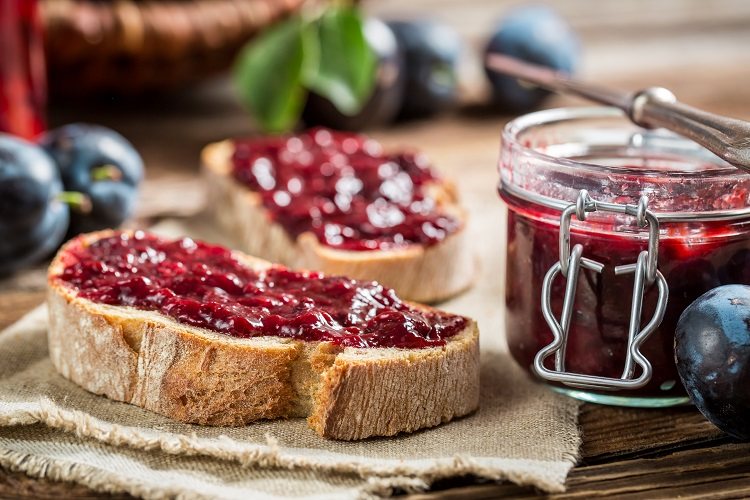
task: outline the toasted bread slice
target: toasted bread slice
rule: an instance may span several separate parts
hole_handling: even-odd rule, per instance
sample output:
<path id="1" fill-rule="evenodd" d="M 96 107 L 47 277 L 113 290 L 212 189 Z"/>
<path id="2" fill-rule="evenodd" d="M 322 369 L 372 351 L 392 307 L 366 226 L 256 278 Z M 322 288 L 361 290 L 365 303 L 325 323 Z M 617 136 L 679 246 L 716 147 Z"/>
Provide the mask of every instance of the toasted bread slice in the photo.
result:
<path id="1" fill-rule="evenodd" d="M 77 290 L 59 278 L 72 248 L 86 246 L 113 233 L 108 231 L 88 234 L 70 241 L 61 249 L 48 270 L 49 346 L 50 358 L 59 373 L 89 391 L 119 401 L 130 403 L 179 421 L 205 425 L 239 426 L 261 419 L 306 416 L 311 427 L 324 438 L 354 440 L 374 436 L 388 436 L 434 426 L 477 409 L 479 393 L 478 331 L 475 322 L 469 319 L 464 330 L 448 338 L 444 346 L 418 349 L 342 347 L 333 343 L 266 336 L 238 338 L 186 325 L 158 312 L 94 302 L 77 296 Z M 233 256 L 255 271 L 267 268 L 270 263 L 235 252 Z"/>
<path id="2" fill-rule="evenodd" d="M 202 153 L 202 165 L 209 191 L 209 206 L 222 229 L 234 237 L 242 250 L 251 255 L 297 268 L 319 270 L 328 274 L 345 275 L 357 279 L 377 281 L 396 290 L 404 299 L 427 303 L 444 300 L 470 287 L 476 274 L 476 260 L 466 236 L 466 215 L 457 202 L 455 190 L 451 184 L 443 181 L 430 186 L 432 194 L 443 210 L 463 222 L 460 229 L 439 243 L 429 246 L 415 244 L 391 250 L 351 251 L 332 248 L 321 244 L 313 233 L 306 232 L 293 239 L 280 224 L 273 221 L 263 206 L 259 195 L 236 181 L 232 175 L 233 142 L 227 140 L 206 146 Z"/>

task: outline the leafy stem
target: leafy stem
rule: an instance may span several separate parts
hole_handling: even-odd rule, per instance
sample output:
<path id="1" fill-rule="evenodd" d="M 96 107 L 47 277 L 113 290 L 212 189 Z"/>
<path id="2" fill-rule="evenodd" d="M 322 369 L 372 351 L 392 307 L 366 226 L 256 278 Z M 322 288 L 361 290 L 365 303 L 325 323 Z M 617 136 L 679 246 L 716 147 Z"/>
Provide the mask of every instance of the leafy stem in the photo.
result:
<path id="1" fill-rule="evenodd" d="M 90 197 L 84 193 L 72 191 L 62 191 L 57 195 L 56 199 L 70 206 L 73 211 L 84 214 L 90 214 L 93 208 Z"/>
<path id="2" fill-rule="evenodd" d="M 330 100 L 337 109 L 345 114 L 353 115 L 360 111 L 372 94 L 375 84 L 377 59 L 365 36 L 363 19 L 360 11 L 349 1 L 335 3 L 325 10 L 307 10 L 275 25 L 250 42 L 241 52 L 234 66 L 234 81 L 243 101 L 263 130 L 267 132 L 284 132 L 292 129 L 300 118 L 308 92 L 312 91 Z"/>
<path id="3" fill-rule="evenodd" d="M 121 170 L 115 166 L 110 164 L 105 164 L 91 169 L 90 174 L 91 179 L 95 181 L 113 180 L 116 181 L 121 180 L 123 175 Z"/>

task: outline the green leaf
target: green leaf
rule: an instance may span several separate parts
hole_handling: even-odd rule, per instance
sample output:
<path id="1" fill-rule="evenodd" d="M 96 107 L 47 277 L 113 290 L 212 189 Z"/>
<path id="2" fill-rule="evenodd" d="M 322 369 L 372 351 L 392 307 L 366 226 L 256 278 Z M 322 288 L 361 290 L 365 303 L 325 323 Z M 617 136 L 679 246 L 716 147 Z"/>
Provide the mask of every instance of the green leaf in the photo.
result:
<path id="1" fill-rule="evenodd" d="M 310 40 L 309 27 L 298 15 L 276 25 L 250 42 L 240 53 L 234 67 L 234 80 L 242 99 L 262 128 L 268 132 L 283 132 L 292 129 L 298 121 L 307 95 L 302 83 L 304 73 L 316 72 L 309 66 L 317 64 L 317 44 Z"/>
<path id="2" fill-rule="evenodd" d="M 358 11 L 351 7 L 338 7 L 330 9 L 323 14 L 318 22 L 319 60 L 316 71 L 305 72 L 304 81 L 307 88 L 329 99 L 341 113 L 353 115 L 360 111 L 371 95 L 375 85 L 377 61 L 376 55 L 367 42 L 364 31 L 364 23 Z"/>

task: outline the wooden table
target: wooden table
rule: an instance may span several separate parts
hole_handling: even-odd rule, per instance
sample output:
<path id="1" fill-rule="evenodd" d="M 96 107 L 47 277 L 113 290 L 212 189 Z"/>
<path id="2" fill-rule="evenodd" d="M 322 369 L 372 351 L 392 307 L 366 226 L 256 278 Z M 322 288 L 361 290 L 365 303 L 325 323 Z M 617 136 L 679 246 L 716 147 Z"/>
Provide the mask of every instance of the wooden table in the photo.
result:
<path id="1" fill-rule="evenodd" d="M 570 473 L 567 492 L 553 498 L 583 498 L 615 494 L 618 498 L 693 497 L 729 498 L 750 496 L 750 445 L 733 441 L 704 420 L 693 407 L 653 410 L 612 408 L 588 404 L 583 406 L 580 421 L 584 441 L 579 465 Z M 695 47 L 694 38 L 677 29 L 658 36 L 628 37 L 626 30 L 613 37 L 583 13 L 581 17 L 584 39 L 595 47 L 588 60 L 594 60 L 598 69 L 587 73 L 600 81 L 632 89 L 654 84 L 669 86 L 683 101 L 750 120 L 750 66 L 746 51 L 750 36 L 747 29 L 750 12 L 746 2 L 726 2 L 720 6 L 690 3 L 701 12 L 685 15 L 681 25 L 702 27 L 696 31 L 717 50 L 686 54 L 680 47 Z M 191 213 L 201 204 L 200 192 L 190 178 L 197 167 L 198 150 L 207 142 L 251 131 L 251 123 L 231 97 L 229 88 L 220 82 L 187 95 L 157 97 L 150 101 L 67 103 L 54 106 L 52 124 L 78 120 L 98 122 L 117 128 L 137 145 L 149 167 L 139 222 L 146 223 L 166 215 Z M 443 157 L 462 158 L 482 162 L 487 169 L 493 169 L 497 154 L 499 130 L 508 117 L 497 117 L 470 105 L 461 112 L 429 122 L 409 124 L 375 133 L 388 143 L 408 142 L 424 148 L 440 164 Z M 0 329 L 5 327 L 44 300 L 43 270 L 24 273 L 11 281 L 0 281 Z M 38 498 L 69 497 L 87 498 L 105 496 L 77 485 L 33 479 L 22 474 L 0 469 L 0 497 L 24 496 Z M 470 477 L 438 482 L 432 491 L 412 498 L 478 498 L 538 496 L 538 491 L 509 484 L 478 484 Z M 626 70 L 610 61 L 608 54 L 630 54 L 637 62 L 638 71 Z M 659 63 L 648 57 L 676 39 L 679 45 L 670 52 L 675 60 Z M 569 6 L 587 12 L 589 2 L 568 1 Z M 737 43 L 742 44 L 745 60 L 737 61 Z M 727 13 L 729 5 L 743 11 L 740 17 Z M 606 36 L 615 40 L 608 44 L 590 42 Z M 469 93 L 477 100 L 483 91 L 480 87 Z M 548 105 L 558 105 L 569 102 L 558 98 Z M 471 22 L 461 17 L 464 28 Z M 651 19 L 659 30 L 664 26 Z M 634 2 L 642 7 L 648 2 Z"/>

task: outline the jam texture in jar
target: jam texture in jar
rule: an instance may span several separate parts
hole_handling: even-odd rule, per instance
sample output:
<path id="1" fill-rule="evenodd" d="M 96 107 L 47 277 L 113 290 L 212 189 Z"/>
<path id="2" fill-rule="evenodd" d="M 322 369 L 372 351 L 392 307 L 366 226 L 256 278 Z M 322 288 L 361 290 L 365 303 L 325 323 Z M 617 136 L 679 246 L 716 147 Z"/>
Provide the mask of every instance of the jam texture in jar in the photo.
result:
<path id="1" fill-rule="evenodd" d="M 654 369 L 649 383 L 638 389 L 611 391 L 557 385 L 566 393 L 590 401 L 637 406 L 664 406 L 687 401 L 675 367 L 673 347 L 676 322 L 684 309 L 701 294 L 713 288 L 730 282 L 750 285 L 750 176 L 727 164 L 688 141 L 666 133 L 639 129 L 615 110 L 604 108 L 581 108 L 544 111 L 525 116 L 509 124 L 503 135 L 499 193 L 508 206 L 505 299 L 506 336 L 511 354 L 520 365 L 534 374 L 533 365 L 536 354 L 554 339 L 542 312 L 542 284 L 546 273 L 559 260 L 559 220 L 562 209 L 574 202 L 583 188 L 597 201 L 636 205 L 643 194 L 649 199 L 649 208 L 660 221 L 658 268 L 667 281 L 669 296 L 663 321 L 639 349 Z M 565 353 L 566 372 L 620 379 L 625 365 L 634 281 L 633 274 L 615 275 L 614 267 L 635 263 L 639 253 L 648 247 L 648 230 L 637 227 L 633 217 L 627 215 L 591 213 L 583 223 L 574 216 L 571 228 L 571 245 L 582 244 L 583 256 L 605 265 L 602 273 L 580 269 Z M 551 285 L 550 302 L 555 318 L 560 318 L 567 280 L 559 275 Z M 654 313 L 658 294 L 655 283 L 645 289 L 640 327 L 644 327 Z M 551 358 L 544 366 L 554 370 Z"/>
<path id="2" fill-rule="evenodd" d="M 277 265 L 257 271 L 241 263 L 231 251 L 223 247 L 187 239 L 167 240 L 141 231 L 112 233 L 87 244 L 84 236 L 66 245 L 61 273 L 53 278 L 72 290 L 80 297 L 95 302 L 159 312 L 181 323 L 240 338 L 275 336 L 307 341 L 326 341 L 346 347 L 375 347 L 422 348 L 444 346 L 446 339 L 462 331 L 468 323 L 464 317 L 431 310 L 419 310 L 401 301 L 392 290 L 373 282 L 366 282 L 312 272 L 293 271 Z"/>
<path id="3" fill-rule="evenodd" d="M 294 238 L 304 232 L 312 232 L 323 245 L 343 250 L 357 251 L 384 250 L 416 244 L 428 246 L 438 243 L 459 229 L 461 224 L 457 218 L 441 210 L 434 190 L 441 182 L 423 154 L 409 151 L 386 153 L 377 141 L 361 135 L 316 128 L 294 136 L 272 137 L 235 141 L 233 157 L 233 179 L 259 194 L 263 205 L 274 221 L 278 223 Z"/>

